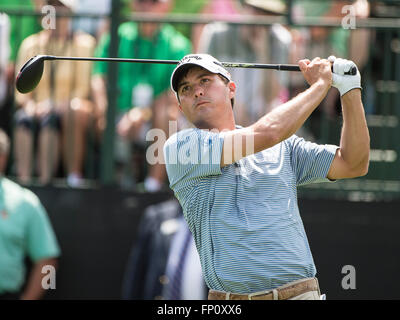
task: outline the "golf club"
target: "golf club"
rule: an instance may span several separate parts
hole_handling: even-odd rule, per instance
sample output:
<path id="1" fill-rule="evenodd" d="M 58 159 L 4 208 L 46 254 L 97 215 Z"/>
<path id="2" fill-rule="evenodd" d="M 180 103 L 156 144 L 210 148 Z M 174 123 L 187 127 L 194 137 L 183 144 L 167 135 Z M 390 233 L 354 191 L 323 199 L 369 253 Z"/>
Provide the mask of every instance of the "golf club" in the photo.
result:
<path id="1" fill-rule="evenodd" d="M 145 63 L 170 64 L 178 64 L 180 61 L 174 60 L 137 59 L 109 58 L 79 57 L 58 56 L 44 55 L 36 55 L 28 60 L 23 66 L 19 72 L 16 79 L 16 88 L 21 93 L 27 93 L 33 90 L 37 86 L 41 79 L 43 73 L 45 60 L 64 60 L 87 61 L 118 62 Z M 270 69 L 289 71 L 300 71 L 299 65 L 281 64 L 267 64 L 245 63 L 240 63 L 222 62 L 223 67 L 240 68 L 247 68 Z M 348 73 L 354 75 L 355 75 L 358 69 L 354 68 Z"/>

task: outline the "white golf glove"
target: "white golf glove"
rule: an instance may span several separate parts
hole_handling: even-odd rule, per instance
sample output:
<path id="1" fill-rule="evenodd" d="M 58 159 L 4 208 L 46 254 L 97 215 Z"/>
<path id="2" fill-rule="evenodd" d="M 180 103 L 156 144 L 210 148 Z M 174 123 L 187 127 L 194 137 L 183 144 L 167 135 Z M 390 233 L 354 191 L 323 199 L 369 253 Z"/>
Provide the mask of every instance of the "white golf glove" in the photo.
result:
<path id="1" fill-rule="evenodd" d="M 356 88 L 362 89 L 361 84 L 361 77 L 357 67 L 353 61 L 339 58 L 336 58 L 335 56 L 331 56 L 327 59 L 333 63 L 332 86 L 336 87 L 339 90 L 341 97 L 349 91 Z M 354 66 L 357 70 L 357 75 L 346 75 L 345 73 L 350 71 Z"/>

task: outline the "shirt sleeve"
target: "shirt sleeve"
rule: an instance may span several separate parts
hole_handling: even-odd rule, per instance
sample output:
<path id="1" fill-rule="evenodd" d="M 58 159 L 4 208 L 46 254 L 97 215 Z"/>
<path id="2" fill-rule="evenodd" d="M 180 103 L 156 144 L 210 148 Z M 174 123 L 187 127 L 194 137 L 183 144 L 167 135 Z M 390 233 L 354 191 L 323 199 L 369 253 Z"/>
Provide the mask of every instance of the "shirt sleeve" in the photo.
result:
<path id="1" fill-rule="evenodd" d="M 27 251 L 30 258 L 35 262 L 42 259 L 58 257 L 60 254 L 59 246 L 48 216 L 44 208 L 38 199 L 34 195 L 30 195 L 29 198 L 30 203 L 29 208 L 30 213 L 29 222 L 27 228 Z"/>
<path id="2" fill-rule="evenodd" d="M 296 136 L 293 136 L 287 140 L 291 149 L 291 160 L 293 169 L 295 172 L 297 185 L 322 182 L 327 182 L 331 181 L 327 177 L 331 164 L 335 156 L 338 146 L 326 144 L 325 145 L 321 145 L 311 142 L 305 140 Z"/>
<path id="3" fill-rule="evenodd" d="M 213 175 L 217 175 L 221 174 L 221 169 L 220 165 L 223 145 L 223 135 L 218 133 L 197 129 L 187 129 L 178 132 L 168 139 L 164 146 L 164 152 L 166 167 L 171 189 L 175 191 L 194 184 L 201 178 Z"/>

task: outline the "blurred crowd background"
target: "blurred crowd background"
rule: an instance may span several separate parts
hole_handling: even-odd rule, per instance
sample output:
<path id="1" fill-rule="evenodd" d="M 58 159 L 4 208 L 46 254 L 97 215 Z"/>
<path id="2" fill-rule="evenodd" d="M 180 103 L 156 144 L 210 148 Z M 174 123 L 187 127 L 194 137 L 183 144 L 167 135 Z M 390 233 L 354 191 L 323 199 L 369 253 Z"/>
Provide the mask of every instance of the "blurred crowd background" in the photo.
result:
<path id="1" fill-rule="evenodd" d="M 365 180 L 399 180 L 399 174 L 393 170 L 399 165 L 398 148 L 395 138 L 399 133 L 398 115 L 399 91 L 398 77 L 400 41 L 398 31 L 399 4 L 395 1 L 335 1 L 299 0 L 288 1 L 226 0 L 207 0 L 185 1 L 179 0 L 25 1 L 20 0 L 1 2 L 1 85 L 0 89 L 1 127 L 11 136 L 12 150 L 7 172 L 23 184 L 50 184 L 66 182 L 69 187 L 81 187 L 93 183 L 113 184 L 132 190 L 154 192 L 168 187 L 163 165 L 146 163 L 146 150 L 153 142 L 145 134 L 152 128 L 160 128 L 170 136 L 169 121 L 178 120 L 178 129 L 188 125 L 182 118 L 175 99 L 169 89 L 169 76 L 174 66 L 152 64 L 100 63 L 61 61 L 46 62 L 44 76 L 36 89 L 29 94 L 20 94 L 15 90 L 14 79 L 19 70 L 28 59 L 37 54 L 178 60 L 189 52 L 210 53 L 222 61 L 272 63 L 296 63 L 300 58 L 326 57 L 333 55 L 354 60 L 362 73 L 364 103 L 373 138 L 370 174 Z M 237 123 L 246 126 L 257 120 L 260 116 L 289 99 L 305 88 L 306 84 L 300 73 L 236 68 L 230 70 L 238 86 L 235 108 Z M 336 90 L 332 90 L 298 135 L 320 143 L 337 143 L 340 125 L 340 102 Z M 46 5 L 54 6 L 57 16 L 52 20 Z M 388 191 L 399 192 L 398 186 L 391 186 L 384 185 Z"/>
<path id="2" fill-rule="evenodd" d="M 281 63 L 297 64 L 299 59 L 334 56 L 354 60 L 362 74 L 363 100 L 371 137 L 371 162 L 368 176 L 323 186 L 302 187 L 299 193 L 311 197 L 326 196 L 354 201 L 366 201 L 399 199 L 400 193 L 400 123 L 400 2 L 391 0 L 372 1 L 276 0 L 57 0 L 1 0 L 0 5 L 0 128 L 9 136 L 8 160 L 4 166 L 3 175 L 25 187 L 39 186 L 85 189 L 107 186 L 140 193 L 153 193 L 169 191 L 164 164 L 147 162 L 146 151 L 155 141 L 145 135 L 153 128 L 162 129 L 166 138 L 172 134 L 169 121 L 177 121 L 176 131 L 191 125 L 183 118 L 170 87 L 170 76 L 174 66 L 154 64 L 54 61 L 47 61 L 41 82 L 31 93 L 21 94 L 15 90 L 15 77 L 25 62 L 34 55 L 43 54 L 62 56 L 138 58 L 147 59 L 178 60 L 188 53 L 209 53 L 221 61 L 234 62 Z M 305 89 L 307 85 L 300 73 L 253 69 L 230 68 L 230 72 L 238 87 L 234 110 L 237 123 L 245 127 Z M 180 230 L 174 248 L 187 250 L 186 229 L 182 225 L 180 207 L 173 201 L 151 209 L 141 224 L 138 245 L 133 251 L 124 292 L 126 298 L 150 298 L 163 291 L 158 287 L 146 295 L 142 289 L 130 285 L 145 277 L 137 264 L 149 243 L 150 230 L 164 228 L 168 236 Z M 297 135 L 318 143 L 340 143 L 341 111 L 339 93 L 333 88 Z M 172 257 L 168 245 L 163 257 L 156 255 L 155 259 L 165 259 L 158 266 L 163 274 L 174 273 L 167 261 L 179 268 L 179 259 Z M 162 295 L 171 298 L 176 297 L 171 284 Z M 171 283 L 174 276 L 164 278 L 155 280 L 156 284 Z M 192 260 L 192 270 L 199 270 L 198 260 Z M 201 298 L 203 293 L 193 297 L 187 289 L 188 297 Z M 162 224 L 172 217 L 175 223 Z M 147 255 L 150 266 L 153 260 Z"/>

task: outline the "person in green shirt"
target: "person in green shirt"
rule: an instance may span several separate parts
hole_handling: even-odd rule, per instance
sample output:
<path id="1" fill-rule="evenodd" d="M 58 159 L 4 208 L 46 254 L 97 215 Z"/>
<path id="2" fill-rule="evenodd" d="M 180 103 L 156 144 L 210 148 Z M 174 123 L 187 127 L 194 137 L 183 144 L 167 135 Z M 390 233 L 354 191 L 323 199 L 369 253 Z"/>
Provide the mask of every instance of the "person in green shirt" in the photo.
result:
<path id="1" fill-rule="evenodd" d="M 9 150 L 9 140 L 4 131 L 0 129 L 0 299 L 17 299 L 32 300 L 42 298 L 49 283 L 44 277 L 53 276 L 55 281 L 55 269 L 60 250 L 57 240 L 46 212 L 37 196 L 27 189 L 4 177 L 4 171 L 6 166 Z M 32 268 L 25 284 L 25 277 L 26 271 L 25 260 L 27 255 L 32 262 Z"/>
<path id="2" fill-rule="evenodd" d="M 146 131 L 152 127 L 162 129 L 166 134 L 168 130 L 168 120 L 173 120 L 179 112 L 173 95 L 169 90 L 169 79 L 174 69 L 174 65 L 129 63 L 121 63 L 118 67 L 118 94 L 116 110 L 117 122 L 116 159 L 123 163 L 128 163 L 130 158 L 129 146 L 133 140 L 143 144 L 145 139 Z M 172 25 L 147 22 L 143 23 L 128 22 L 121 24 L 118 30 L 119 41 L 118 56 L 122 58 L 131 58 L 177 60 L 191 51 L 191 44 L 189 40 L 176 30 Z M 105 122 L 104 117 L 107 106 L 106 76 L 108 63 L 99 62 L 94 65 L 92 84 L 95 101 L 99 110 L 98 121 Z M 165 14 L 169 11 L 172 0 L 134 0 L 133 4 L 136 12 Z M 156 164 L 149 167 L 147 176 L 144 182 L 145 191 L 156 191 L 160 189 L 166 177 L 164 164 Z M 97 57 L 109 57 L 110 35 L 106 34 L 100 41 L 95 53 Z"/>
<path id="3" fill-rule="evenodd" d="M 40 24 L 41 17 L 36 16 L 32 15 L 28 16 L 20 15 L 13 15 L 9 14 L 11 26 L 10 39 L 11 51 L 10 56 L 10 60 L 14 62 L 16 60 L 18 49 L 23 40 L 30 35 L 40 31 L 42 28 Z M 14 10 L 20 10 L 41 11 L 41 6 L 39 1 L 25 0 L 2 0 L 1 3 L 0 8 L 5 10 L 9 9 Z"/>
<path id="4" fill-rule="evenodd" d="M 9 61 L 6 72 L 10 87 L 13 83 L 15 75 L 15 63 L 19 47 L 23 40 L 34 33 L 39 32 L 42 28 L 40 24 L 41 17 L 32 15 L 28 16 L 11 14 L 8 14 L 10 23 L 10 29 L 9 40 L 10 48 Z M 1 0 L 0 8 L 0 12 L 3 10 L 20 10 L 40 11 L 41 7 L 39 1 L 25 0 Z"/>
<path id="5" fill-rule="evenodd" d="M 13 101 L 13 96 L 15 76 L 15 65 L 18 49 L 23 40 L 30 35 L 41 30 L 40 17 L 32 15 L 21 15 L 13 13 L 18 10 L 33 11 L 40 10 L 40 5 L 39 1 L 27 0 L 1 0 L 0 3 L 0 75 L 0 127 L 7 131 L 11 131 L 11 113 Z M 8 10 L 12 10 L 14 12 L 5 14 Z M 5 25 L 5 19 L 7 19 L 7 25 Z"/>

